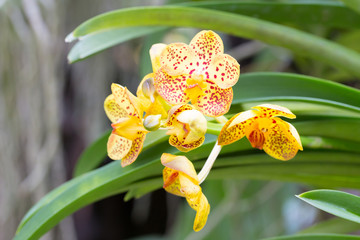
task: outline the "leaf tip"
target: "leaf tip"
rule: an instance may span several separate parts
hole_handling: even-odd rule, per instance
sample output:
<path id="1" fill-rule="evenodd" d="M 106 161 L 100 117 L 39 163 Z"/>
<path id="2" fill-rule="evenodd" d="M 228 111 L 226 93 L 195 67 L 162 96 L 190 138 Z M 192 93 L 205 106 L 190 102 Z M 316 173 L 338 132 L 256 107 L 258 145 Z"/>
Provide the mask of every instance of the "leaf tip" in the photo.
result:
<path id="1" fill-rule="evenodd" d="M 68 43 L 72 42 L 77 39 L 74 35 L 72 31 L 71 33 L 66 36 L 65 41 L 66 42 Z"/>

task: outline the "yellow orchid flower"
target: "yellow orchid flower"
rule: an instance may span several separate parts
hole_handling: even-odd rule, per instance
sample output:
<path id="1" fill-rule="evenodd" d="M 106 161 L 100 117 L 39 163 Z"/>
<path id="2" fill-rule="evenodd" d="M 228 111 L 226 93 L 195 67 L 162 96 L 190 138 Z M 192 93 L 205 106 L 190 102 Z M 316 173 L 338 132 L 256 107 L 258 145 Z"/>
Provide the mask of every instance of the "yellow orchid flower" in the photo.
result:
<path id="1" fill-rule="evenodd" d="M 105 111 L 112 124 L 113 130 L 108 140 L 107 146 L 108 156 L 114 160 L 121 160 L 121 164 L 123 167 L 128 165 L 135 161 L 140 152 L 141 152 L 145 136 L 148 132 L 143 125 L 142 119 L 143 111 L 141 110 L 139 100 L 134 96 L 125 88 L 117 84 L 112 84 L 111 87 L 112 93 L 105 99 L 104 106 Z"/>
<path id="2" fill-rule="evenodd" d="M 170 193 L 178 196 L 185 197 L 189 205 L 197 212 L 195 218 L 193 227 L 194 231 L 199 231 L 205 226 L 209 212 L 210 212 L 210 206 L 207 199 L 203 193 L 199 184 L 199 180 L 193 165 L 185 156 L 176 156 L 168 153 L 164 153 L 161 158 L 161 162 L 165 167 L 163 171 L 163 177 L 164 183 L 163 187 L 166 191 Z"/>
<path id="3" fill-rule="evenodd" d="M 268 154 L 273 157 L 280 160 L 288 160 L 294 157 L 299 150 L 303 150 L 299 135 L 294 126 L 277 117 L 278 115 L 292 119 L 297 117 L 287 108 L 271 104 L 264 104 L 255 107 L 251 110 L 239 113 L 229 120 L 223 127 L 219 135 L 218 140 L 218 145 L 226 145 L 234 142 L 245 136 L 247 137 L 253 147 L 263 150 Z"/>
<path id="4" fill-rule="evenodd" d="M 211 31 L 200 31 L 192 40 L 189 45 L 182 43 L 175 43 L 167 45 L 161 44 L 157 44 L 150 51 L 154 73 L 154 83 L 156 90 L 169 104 L 174 105 L 185 104 L 190 101 L 195 107 L 205 115 L 213 117 L 221 116 L 229 110 L 233 97 L 233 91 L 231 87 L 237 82 L 240 74 L 240 67 L 237 61 L 229 55 L 224 54 L 223 43 L 220 37 L 215 33 Z"/>
<path id="5" fill-rule="evenodd" d="M 182 105 L 175 106 L 169 110 L 169 117 L 166 123 L 165 122 L 165 127 L 170 128 L 166 134 L 170 135 L 169 141 L 170 145 L 175 146 L 179 151 L 187 152 L 201 146 L 205 139 L 205 135 L 207 128 L 207 121 L 201 112 L 195 110 L 193 106 L 188 104 Z"/>
<path id="6" fill-rule="evenodd" d="M 140 101 L 141 105 L 144 110 L 146 114 L 145 114 L 144 118 L 151 115 L 158 115 L 160 114 L 162 119 L 166 119 L 168 115 L 167 112 L 172 107 L 168 105 L 164 100 L 156 91 L 154 86 L 153 73 L 146 75 L 140 83 L 138 87 L 137 92 L 136 94 Z"/>

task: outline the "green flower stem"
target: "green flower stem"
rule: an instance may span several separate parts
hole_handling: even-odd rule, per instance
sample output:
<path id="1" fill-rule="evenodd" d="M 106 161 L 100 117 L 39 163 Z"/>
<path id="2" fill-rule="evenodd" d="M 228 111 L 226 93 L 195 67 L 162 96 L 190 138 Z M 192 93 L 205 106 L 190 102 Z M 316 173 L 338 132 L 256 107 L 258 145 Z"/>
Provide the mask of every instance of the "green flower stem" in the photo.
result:
<path id="1" fill-rule="evenodd" d="M 207 133 L 210 134 L 215 135 L 219 135 L 221 130 L 224 125 L 225 124 L 218 123 L 208 122 L 207 125 Z"/>

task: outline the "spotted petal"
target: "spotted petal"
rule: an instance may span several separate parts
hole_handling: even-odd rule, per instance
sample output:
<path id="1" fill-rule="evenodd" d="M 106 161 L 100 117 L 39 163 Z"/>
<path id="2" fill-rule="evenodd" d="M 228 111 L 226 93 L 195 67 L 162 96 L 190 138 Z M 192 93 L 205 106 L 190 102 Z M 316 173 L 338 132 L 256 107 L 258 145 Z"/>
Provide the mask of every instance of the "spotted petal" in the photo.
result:
<path id="1" fill-rule="evenodd" d="M 107 147 L 108 155 L 111 159 L 116 160 L 120 160 L 128 154 L 130 150 L 132 145 L 132 141 L 113 133 L 109 136 L 109 138 L 107 143 Z"/>
<path id="2" fill-rule="evenodd" d="M 208 216 L 210 212 L 210 204 L 209 204 L 207 199 L 203 193 L 201 193 L 200 200 L 198 204 L 199 205 L 197 211 L 193 227 L 194 231 L 198 232 L 199 231 L 204 227 L 207 221 Z"/>
<path id="3" fill-rule="evenodd" d="M 223 127 L 218 137 L 218 144 L 221 145 L 227 145 L 232 143 L 240 139 L 245 136 L 246 132 L 246 128 L 250 127 L 254 123 L 255 119 L 253 118 L 257 115 L 251 110 L 247 110 L 249 111 L 242 112 L 232 117 Z"/>
<path id="4" fill-rule="evenodd" d="M 126 156 L 125 155 L 122 159 L 121 165 L 124 167 L 129 165 L 135 161 L 142 149 L 144 141 L 145 141 L 146 133 L 148 132 L 138 132 L 137 134 L 137 138 L 135 138 L 132 142 L 132 143 L 131 147 Z"/>
<path id="5" fill-rule="evenodd" d="M 108 117 L 112 123 L 119 121 L 119 119 L 123 118 L 128 116 L 128 113 L 122 108 L 118 105 L 113 95 L 111 94 L 106 98 L 104 102 L 104 106 L 105 112 Z"/>
<path id="6" fill-rule="evenodd" d="M 171 135 L 169 139 L 169 144 L 177 148 L 179 151 L 186 152 L 190 151 L 196 148 L 201 146 L 205 139 L 205 137 L 201 137 L 198 139 L 194 141 L 187 143 L 186 144 L 184 139 L 180 139 L 176 136 L 175 135 Z"/>
<path id="7" fill-rule="evenodd" d="M 225 54 L 221 54 L 221 55 L 216 56 L 211 63 L 206 73 L 206 76 L 215 83 L 221 88 L 227 88 L 231 87 L 236 84 L 239 78 L 240 74 L 240 66 L 236 60 L 232 57 L 229 55 Z"/>
<path id="8" fill-rule="evenodd" d="M 233 92 L 232 88 L 221 89 L 213 82 L 207 80 L 206 83 L 207 85 L 204 91 L 204 94 L 199 96 L 196 102 L 192 102 L 193 105 L 206 116 L 217 117 L 226 114 L 229 110 L 233 97 Z"/>
<path id="9" fill-rule="evenodd" d="M 173 76 L 187 73 L 192 70 L 188 68 L 194 66 L 192 62 L 193 62 L 194 51 L 191 50 L 187 44 L 181 43 L 174 43 L 166 46 L 162 52 L 160 56 L 160 64 L 162 67 L 166 67 L 166 71 L 168 74 Z"/>
<path id="10" fill-rule="evenodd" d="M 293 136 L 294 131 L 294 127 L 288 123 L 278 118 L 274 118 L 277 124 L 273 124 L 265 136 L 265 141 L 263 146 L 263 150 L 268 154 L 273 157 L 280 160 L 289 160 L 294 157 L 297 153 L 299 149 L 302 150 L 301 142 L 296 131 L 296 136 Z"/>
<path id="11" fill-rule="evenodd" d="M 127 89 L 127 88 L 122 86 L 118 84 L 113 83 L 111 86 L 112 93 L 114 97 L 116 102 L 119 106 L 119 108 L 124 109 L 122 110 L 126 111 L 129 116 L 141 116 L 140 112 L 138 111 L 140 108 L 137 101 L 136 102 L 136 97 L 131 94 Z"/>
<path id="12" fill-rule="evenodd" d="M 224 52 L 224 48 L 223 43 L 219 35 L 212 31 L 208 31 L 204 30 L 200 32 L 192 39 L 192 40 L 189 45 L 190 49 L 192 49 L 195 53 L 197 60 L 202 66 L 208 66 L 212 60 L 215 56 Z"/>
<path id="13" fill-rule="evenodd" d="M 270 117 L 281 116 L 293 119 L 297 117 L 288 109 L 284 107 L 272 104 L 264 104 L 257 106 L 251 108 L 255 109 L 259 110 L 258 116 Z"/>
<path id="14" fill-rule="evenodd" d="M 189 160 L 184 156 L 178 156 L 166 153 L 163 153 L 161 157 L 161 162 L 164 166 L 181 172 L 187 175 L 194 180 L 198 182 L 198 178 L 194 167 L 191 161 Z"/>
<path id="15" fill-rule="evenodd" d="M 185 75 L 174 76 L 170 76 L 167 72 L 165 68 L 161 68 L 156 74 L 154 83 L 156 91 L 170 104 L 174 105 L 187 103 L 189 101 L 189 97 L 187 96 L 185 92 L 184 92 L 187 86 L 186 84 L 187 76 Z"/>

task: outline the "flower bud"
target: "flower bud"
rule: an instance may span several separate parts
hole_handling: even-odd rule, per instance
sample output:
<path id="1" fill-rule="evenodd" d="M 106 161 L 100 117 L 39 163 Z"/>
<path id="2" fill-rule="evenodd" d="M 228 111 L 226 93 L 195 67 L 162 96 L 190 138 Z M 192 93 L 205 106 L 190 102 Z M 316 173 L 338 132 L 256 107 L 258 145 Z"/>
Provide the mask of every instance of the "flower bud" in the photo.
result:
<path id="1" fill-rule="evenodd" d="M 145 118 L 144 122 L 144 126 L 147 130 L 151 131 L 155 131 L 156 130 L 160 127 L 161 123 L 161 114 L 157 114 L 159 115 L 150 115 Z"/>

